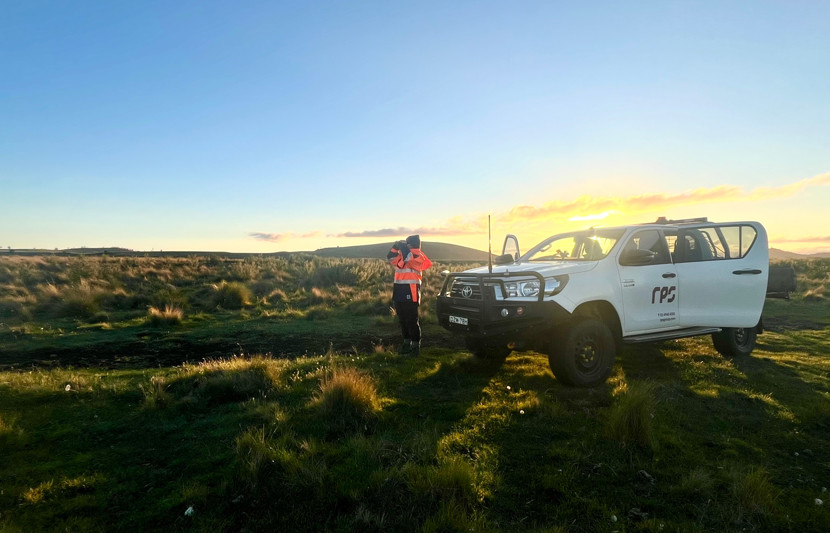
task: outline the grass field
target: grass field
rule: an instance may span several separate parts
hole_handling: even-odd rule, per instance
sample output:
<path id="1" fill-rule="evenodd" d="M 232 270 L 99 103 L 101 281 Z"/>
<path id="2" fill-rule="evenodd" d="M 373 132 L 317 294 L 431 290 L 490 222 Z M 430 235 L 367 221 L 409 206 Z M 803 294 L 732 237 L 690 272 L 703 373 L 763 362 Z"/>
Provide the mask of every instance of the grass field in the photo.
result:
<path id="1" fill-rule="evenodd" d="M 654 531 L 830 531 L 830 373 L 830 261 L 793 262 L 800 278 L 793 301 L 768 301 L 764 319 L 768 328 L 752 357 L 728 360 L 716 354 L 708 337 L 625 348 L 607 384 L 591 389 L 564 388 L 551 374 L 544 355 L 533 352 L 514 353 L 504 361 L 478 361 L 435 325 L 432 299 L 443 264 L 429 272 L 424 309 L 426 345 L 419 359 L 396 356 L 396 322 L 389 310 L 389 271 L 381 261 L 300 258 L 230 261 L 214 259 L 3 258 L 0 271 L 0 531 Z"/>

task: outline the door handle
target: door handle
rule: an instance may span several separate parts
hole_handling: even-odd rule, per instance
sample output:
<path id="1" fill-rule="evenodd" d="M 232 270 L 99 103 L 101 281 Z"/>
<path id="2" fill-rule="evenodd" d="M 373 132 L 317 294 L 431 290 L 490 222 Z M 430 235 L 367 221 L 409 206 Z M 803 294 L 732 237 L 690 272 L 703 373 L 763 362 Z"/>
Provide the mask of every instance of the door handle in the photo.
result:
<path id="1" fill-rule="evenodd" d="M 747 274 L 754 275 L 761 274 L 763 270 L 757 269 L 742 269 L 744 270 L 739 270 L 733 271 L 733 274 L 738 275 L 742 275 Z"/>
<path id="2" fill-rule="evenodd" d="M 673 278 L 677 276 L 675 275 L 677 274 L 669 272 L 671 273 L 665 273 L 661 276 L 664 278 Z"/>

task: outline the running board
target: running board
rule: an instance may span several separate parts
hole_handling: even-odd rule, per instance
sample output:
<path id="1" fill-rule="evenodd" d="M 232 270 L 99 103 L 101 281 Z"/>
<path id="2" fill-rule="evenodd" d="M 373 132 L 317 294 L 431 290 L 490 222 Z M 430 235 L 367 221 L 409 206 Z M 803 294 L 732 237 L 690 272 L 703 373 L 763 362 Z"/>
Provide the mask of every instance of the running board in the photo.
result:
<path id="1" fill-rule="evenodd" d="M 669 331 L 629 336 L 622 339 L 624 343 L 639 343 L 659 341 L 683 338 L 714 333 L 720 332 L 722 328 L 710 327 L 696 327 Z"/>

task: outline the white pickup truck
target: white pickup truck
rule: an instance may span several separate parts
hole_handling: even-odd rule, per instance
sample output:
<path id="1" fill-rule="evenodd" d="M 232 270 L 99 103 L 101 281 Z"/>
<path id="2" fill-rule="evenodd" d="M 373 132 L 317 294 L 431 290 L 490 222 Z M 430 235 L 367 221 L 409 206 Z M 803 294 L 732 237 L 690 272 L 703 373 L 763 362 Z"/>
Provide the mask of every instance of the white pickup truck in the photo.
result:
<path id="1" fill-rule="evenodd" d="M 746 355 L 754 349 L 756 334 L 762 332 L 761 316 L 767 291 L 769 253 L 766 231 L 759 222 L 713 223 L 704 218 L 676 221 L 661 219 L 654 223 L 618 227 L 596 228 L 550 236 L 521 256 L 517 238 L 509 234 L 494 265 L 446 275 L 437 303 L 437 316 L 442 327 L 465 336 L 467 347 L 478 357 L 505 357 L 513 349 L 533 349 L 549 355 L 549 364 L 558 381 L 577 386 L 595 386 L 608 378 L 621 344 L 657 341 L 711 333 L 716 350 L 725 356 Z"/>

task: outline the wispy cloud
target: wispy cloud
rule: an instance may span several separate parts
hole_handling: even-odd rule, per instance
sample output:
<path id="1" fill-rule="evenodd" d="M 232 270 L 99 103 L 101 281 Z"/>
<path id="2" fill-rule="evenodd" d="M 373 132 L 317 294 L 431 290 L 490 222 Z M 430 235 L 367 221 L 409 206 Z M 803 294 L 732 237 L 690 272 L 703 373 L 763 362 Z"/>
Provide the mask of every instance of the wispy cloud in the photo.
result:
<path id="1" fill-rule="evenodd" d="M 583 196 L 571 201 L 556 201 L 537 206 L 524 205 L 515 207 L 499 218 L 505 222 L 514 222 L 522 220 L 534 220 L 560 218 L 575 220 L 587 220 L 606 217 L 611 214 L 633 214 L 653 211 L 657 209 L 663 210 L 680 205 L 689 205 L 702 203 L 738 201 L 744 193 L 739 187 L 726 185 L 710 188 L 702 188 L 675 194 L 666 194 L 662 193 L 624 197 L 620 198 Z"/>
<path id="2" fill-rule="evenodd" d="M 509 222 L 563 218 L 573 221 L 600 219 L 612 214 L 635 214 L 666 210 L 674 207 L 708 203 L 743 202 L 760 201 L 790 197 L 807 188 L 830 185 L 830 172 L 777 187 L 761 187 L 748 191 L 736 186 L 727 184 L 708 188 L 700 188 L 673 194 L 660 193 L 622 197 L 601 197 L 583 196 L 571 201 L 553 201 L 540 206 L 524 205 L 515 207 L 500 217 L 502 221 Z"/>
<path id="3" fill-rule="evenodd" d="M 275 233 L 255 232 L 249 233 L 249 236 L 255 239 L 270 242 L 278 242 L 293 239 L 301 239 L 317 237 L 321 235 L 320 231 L 308 232 L 310 233 L 300 234 L 290 232 L 280 233 Z"/>
<path id="4" fill-rule="evenodd" d="M 407 227 L 387 228 L 375 230 L 367 230 L 356 232 L 347 232 L 330 235 L 332 237 L 344 238 L 363 237 L 398 237 L 416 234 L 424 236 L 451 236 L 477 234 L 481 233 L 482 229 L 486 229 L 486 217 L 475 220 L 462 219 L 460 216 L 449 220 L 445 225 L 438 227 Z"/>
<path id="5" fill-rule="evenodd" d="M 777 187 L 760 187 L 749 190 L 733 185 L 726 184 L 712 187 L 694 189 L 677 193 L 659 193 L 621 197 L 583 196 L 570 200 L 558 200 L 538 205 L 518 205 L 505 212 L 492 215 L 493 224 L 540 223 L 550 220 L 587 221 L 603 219 L 613 215 L 632 215 L 657 212 L 664 213 L 673 207 L 713 203 L 742 202 L 757 202 L 790 197 L 808 188 L 830 185 L 830 172 Z M 326 235 L 333 238 L 392 238 L 415 234 L 425 237 L 474 235 L 487 231 L 487 215 L 475 215 L 471 217 L 454 217 L 437 226 L 381 228 Z M 290 233 L 250 233 L 252 238 L 273 242 L 289 239 L 319 237 L 320 231 L 301 235 Z M 792 242 L 827 242 L 824 237 L 811 237 L 812 240 L 792 240 Z"/>
<path id="6" fill-rule="evenodd" d="M 573 222 L 582 221 L 601 220 L 619 212 L 612 210 L 597 214 L 588 215 L 580 216 L 573 216 L 567 220 Z"/>
<path id="7" fill-rule="evenodd" d="M 775 238 L 769 240 L 779 243 L 819 243 L 821 244 L 826 243 L 830 243 L 830 236 L 814 236 L 810 237 L 797 237 Z"/>

